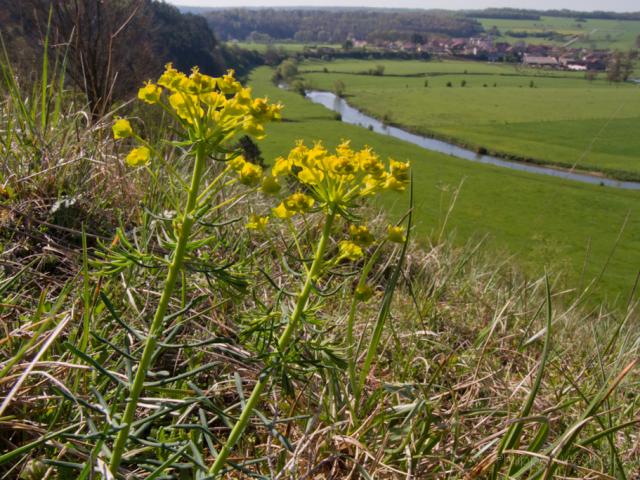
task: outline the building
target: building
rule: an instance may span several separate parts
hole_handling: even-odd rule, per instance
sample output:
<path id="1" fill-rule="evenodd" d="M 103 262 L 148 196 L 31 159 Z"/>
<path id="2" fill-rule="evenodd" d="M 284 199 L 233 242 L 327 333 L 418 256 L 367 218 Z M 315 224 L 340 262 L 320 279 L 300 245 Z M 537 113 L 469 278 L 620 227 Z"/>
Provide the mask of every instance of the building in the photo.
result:
<path id="1" fill-rule="evenodd" d="M 556 68 L 560 66 L 559 61 L 555 57 L 547 56 L 536 56 L 528 54 L 523 55 L 523 64 L 532 67 L 545 67 Z"/>

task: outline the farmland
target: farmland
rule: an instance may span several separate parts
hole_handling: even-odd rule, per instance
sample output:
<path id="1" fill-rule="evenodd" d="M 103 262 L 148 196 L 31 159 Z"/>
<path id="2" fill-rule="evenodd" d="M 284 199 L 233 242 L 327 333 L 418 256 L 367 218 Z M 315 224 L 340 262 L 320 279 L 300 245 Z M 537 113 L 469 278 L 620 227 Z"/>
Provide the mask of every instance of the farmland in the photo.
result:
<path id="1" fill-rule="evenodd" d="M 332 90 L 337 81 L 344 83 L 347 100 L 356 107 L 390 123 L 403 126 L 415 132 L 447 139 L 475 148 L 483 147 L 490 151 L 587 171 L 601 171 L 616 178 L 637 178 L 640 173 L 640 138 L 636 133 L 640 127 L 640 87 L 632 84 L 611 84 L 603 78 L 587 81 L 582 73 L 526 69 L 512 65 L 454 61 L 433 62 L 405 61 L 372 62 L 352 61 L 316 62 L 305 63 L 300 67 L 309 88 Z M 360 74 L 378 65 L 384 66 L 384 76 Z"/>
<path id="2" fill-rule="evenodd" d="M 341 46 L 337 44 L 315 44 L 292 42 L 280 42 L 262 43 L 245 41 L 243 42 L 231 42 L 230 45 L 236 45 L 241 48 L 249 50 L 254 50 L 264 54 L 268 48 L 272 47 L 280 51 L 281 50 L 289 54 L 303 52 L 307 48 L 327 47 L 337 49 Z"/>
<path id="3" fill-rule="evenodd" d="M 575 18 L 563 17 L 553 17 L 541 16 L 539 20 L 497 19 L 489 18 L 479 18 L 478 20 L 487 31 L 496 26 L 503 36 L 498 40 L 513 43 L 520 41 L 533 44 L 540 43 L 561 45 L 570 42 L 571 46 L 580 48 L 609 49 L 627 50 L 636 47 L 636 39 L 640 33 L 640 21 L 624 20 L 592 19 L 582 19 L 578 22 Z M 566 40 L 530 36 L 522 37 L 513 37 L 506 34 L 507 31 L 530 34 L 548 32 L 555 32 L 566 36 Z"/>
<path id="4" fill-rule="evenodd" d="M 587 281 L 599 275 L 612 254 L 598 289 L 611 297 L 630 292 L 640 261 L 640 193 L 588 185 L 478 164 L 430 152 L 404 142 L 375 134 L 363 128 L 344 124 L 336 120 L 333 113 L 321 106 L 312 104 L 296 94 L 278 89 L 270 83 L 271 69 L 261 68 L 254 73 L 252 84 L 256 92 L 280 100 L 286 105 L 284 122 L 271 126 L 262 147 L 267 159 L 283 154 L 299 137 L 309 140 L 318 138 L 333 146 L 342 138 L 351 138 L 355 146 L 370 145 L 382 155 L 402 159 L 412 159 L 416 186 L 417 238 L 426 242 L 440 231 L 455 188 L 462 187 L 445 229 L 459 243 L 480 239 L 487 235 L 490 248 L 507 256 L 514 255 L 518 263 L 531 273 L 539 273 L 547 266 L 564 270 L 571 282 Z M 396 215 L 407 207 L 393 202 L 385 205 Z M 625 227 L 616 247 L 616 240 L 625 222 Z"/>

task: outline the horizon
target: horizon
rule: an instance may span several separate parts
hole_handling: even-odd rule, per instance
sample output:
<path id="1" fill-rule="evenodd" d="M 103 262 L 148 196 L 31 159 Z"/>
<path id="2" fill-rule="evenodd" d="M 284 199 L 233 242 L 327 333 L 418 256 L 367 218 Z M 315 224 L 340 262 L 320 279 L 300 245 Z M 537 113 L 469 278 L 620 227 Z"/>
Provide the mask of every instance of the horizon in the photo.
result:
<path id="1" fill-rule="evenodd" d="M 171 4 L 181 7 L 208 8 L 295 8 L 382 8 L 430 10 L 435 9 L 452 10 L 480 10 L 488 8 L 512 8 L 542 11 L 547 10 L 569 10 L 585 12 L 600 11 L 623 13 L 640 11 L 637 4 L 637 0 L 611 0 L 603 9 L 601 0 L 563 0 L 559 2 L 552 0 L 503 0 L 435 0 L 426 5 L 422 2 L 417 0 L 398 0 L 393 7 L 389 7 L 388 0 L 345 0 L 336 5 L 335 0 L 324 1 L 320 0 L 311 1 L 297 0 L 276 0 L 269 3 L 268 7 L 264 6 L 264 1 L 256 0 L 224 0 L 220 1 L 206 0 L 166 0 Z"/>

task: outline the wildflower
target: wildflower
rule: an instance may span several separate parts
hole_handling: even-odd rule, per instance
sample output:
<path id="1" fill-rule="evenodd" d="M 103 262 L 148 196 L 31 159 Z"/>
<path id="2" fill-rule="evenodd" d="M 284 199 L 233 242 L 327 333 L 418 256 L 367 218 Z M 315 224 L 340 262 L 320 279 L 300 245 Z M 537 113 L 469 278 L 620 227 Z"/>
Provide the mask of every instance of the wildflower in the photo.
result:
<path id="1" fill-rule="evenodd" d="M 218 79 L 218 86 L 223 94 L 233 94 L 241 90 L 242 88 L 241 84 L 234 77 L 235 73 L 233 69 L 229 69 L 225 75 Z"/>
<path id="2" fill-rule="evenodd" d="M 146 164 L 149 162 L 150 156 L 150 151 L 148 147 L 143 146 L 141 147 L 135 148 L 127 155 L 126 160 L 127 164 L 133 167 Z"/>
<path id="3" fill-rule="evenodd" d="M 391 175 L 389 175 L 384 183 L 384 188 L 387 190 L 399 191 L 400 192 L 404 191 L 406 187 L 405 183 L 399 180 L 395 177 Z"/>
<path id="4" fill-rule="evenodd" d="M 260 123 L 253 117 L 247 117 L 243 123 L 242 127 L 244 131 L 248 134 L 253 136 L 258 139 L 262 139 L 265 135 L 265 131 L 264 126 Z"/>
<path id="5" fill-rule="evenodd" d="M 291 211 L 286 208 L 283 202 L 281 202 L 277 207 L 273 208 L 273 212 L 276 217 L 283 219 L 287 219 L 293 216 L 294 212 Z"/>
<path id="6" fill-rule="evenodd" d="M 320 169 L 312 168 L 302 168 L 298 174 L 298 179 L 302 182 L 309 185 L 316 185 L 321 182 L 324 178 L 324 173 Z"/>
<path id="7" fill-rule="evenodd" d="M 278 181 L 277 177 L 270 175 L 268 175 L 263 177 L 261 189 L 263 193 L 271 195 L 276 194 L 280 191 L 281 187 L 280 183 Z"/>
<path id="8" fill-rule="evenodd" d="M 187 85 L 187 89 L 192 93 L 197 94 L 201 94 L 210 93 L 214 91 L 216 87 L 216 80 L 209 76 L 201 74 L 198 67 L 193 67 L 191 75 L 189 77 L 189 81 Z"/>
<path id="9" fill-rule="evenodd" d="M 204 115 L 204 111 L 200 105 L 198 97 L 194 95 L 190 95 L 180 92 L 172 94 L 169 98 L 169 103 L 178 116 L 190 124 L 196 124 L 198 119 L 199 119 Z"/>
<path id="10" fill-rule="evenodd" d="M 297 192 L 289 196 L 284 202 L 285 207 L 290 211 L 297 213 L 303 213 L 309 211 L 313 207 L 315 202 L 313 198 L 305 194 Z"/>
<path id="11" fill-rule="evenodd" d="M 366 226 L 362 225 L 363 226 L 350 225 L 349 229 L 349 233 L 353 241 L 358 244 L 366 247 L 370 245 L 374 242 L 375 238 L 370 232 Z"/>
<path id="12" fill-rule="evenodd" d="M 256 230 L 263 231 L 265 230 L 269 220 L 269 216 L 260 216 L 252 214 L 249 219 L 245 227 L 250 230 Z"/>
<path id="13" fill-rule="evenodd" d="M 389 166 L 391 170 L 391 176 L 400 182 L 405 183 L 409 181 L 409 162 L 399 162 L 393 159 L 389 162 Z"/>
<path id="14" fill-rule="evenodd" d="M 352 150 L 348 141 L 343 141 L 332 154 L 319 141 L 309 148 L 302 141 L 298 141 L 287 157 L 277 157 L 271 173 L 277 177 L 290 176 L 300 183 L 304 184 L 310 197 L 317 201 L 322 209 L 332 209 L 348 216 L 348 210 L 356 208 L 358 198 L 374 195 L 386 189 L 400 191 L 404 190 L 407 182 L 409 164 L 392 160 L 388 171 L 372 150 L 367 147 L 359 151 Z"/>
<path id="15" fill-rule="evenodd" d="M 243 156 L 238 156 L 230 160 L 229 159 L 228 165 L 235 171 L 239 172 L 244 166 L 247 162 Z"/>
<path id="16" fill-rule="evenodd" d="M 404 243 L 406 240 L 405 231 L 404 227 L 400 226 L 396 226 L 388 225 L 388 240 L 392 242 L 399 243 Z"/>
<path id="17" fill-rule="evenodd" d="M 365 285 L 360 286 L 360 285 L 356 287 L 354 294 L 356 299 L 360 301 L 365 302 L 369 300 L 373 295 L 373 290 L 370 286 L 365 284 Z"/>
<path id="18" fill-rule="evenodd" d="M 339 259 L 345 259 L 353 261 L 357 260 L 363 256 L 363 251 L 361 247 L 352 241 L 344 240 L 339 243 Z"/>
<path id="19" fill-rule="evenodd" d="M 278 157 L 275 161 L 274 165 L 272 168 L 272 175 L 276 176 L 282 176 L 290 173 L 291 169 L 291 163 L 289 160 L 282 157 Z"/>
<path id="20" fill-rule="evenodd" d="M 115 139 L 118 139 L 130 137 L 134 135 L 131 125 L 129 121 L 125 119 L 117 119 L 112 128 L 113 134 Z"/>
<path id="21" fill-rule="evenodd" d="M 249 186 L 254 186 L 260 183 L 262 175 L 262 168 L 258 165 L 249 162 L 245 162 L 239 173 L 239 181 L 243 184 Z"/>
<path id="22" fill-rule="evenodd" d="M 159 102 L 162 93 L 162 89 L 156 85 L 149 81 L 145 85 L 145 86 L 139 89 L 138 94 L 138 98 L 143 101 L 149 104 L 154 104 Z"/>

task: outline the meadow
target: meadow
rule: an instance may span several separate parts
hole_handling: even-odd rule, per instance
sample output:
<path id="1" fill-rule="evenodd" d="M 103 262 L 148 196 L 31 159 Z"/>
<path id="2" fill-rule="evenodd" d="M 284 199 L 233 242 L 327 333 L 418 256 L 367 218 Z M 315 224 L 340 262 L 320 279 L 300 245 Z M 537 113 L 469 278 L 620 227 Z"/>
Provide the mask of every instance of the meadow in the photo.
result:
<path id="1" fill-rule="evenodd" d="M 310 48 L 328 47 L 329 48 L 340 49 L 342 45 L 336 44 L 306 43 L 292 42 L 275 42 L 265 43 L 243 41 L 239 42 L 231 42 L 230 45 L 236 45 L 241 48 L 249 50 L 254 50 L 264 54 L 268 48 L 274 48 L 278 50 L 281 50 L 289 54 L 302 53 L 305 49 Z"/>
<path id="2" fill-rule="evenodd" d="M 616 50 L 626 50 L 637 48 L 636 40 L 640 32 L 640 21 L 629 20 L 585 19 L 577 23 L 575 18 L 567 17 L 551 17 L 543 16 L 538 20 L 498 19 L 484 18 L 477 19 L 487 31 L 495 26 L 504 35 L 498 40 L 513 43 L 522 41 L 533 44 L 545 44 L 568 45 L 578 48 L 607 49 Z M 523 38 L 506 35 L 507 31 L 523 33 L 531 33 L 554 32 L 569 36 L 567 40 L 558 40 L 529 36 Z"/>
<path id="3" fill-rule="evenodd" d="M 308 139 L 319 138 L 334 146 L 341 138 L 350 138 L 357 145 L 370 145 L 382 154 L 401 159 L 413 159 L 413 172 L 416 184 L 416 240 L 425 242 L 441 233 L 446 219 L 446 235 L 453 235 L 458 244 L 488 236 L 487 243 L 490 249 L 514 260 L 532 274 L 540 274 L 547 266 L 563 270 L 571 283 L 585 285 L 597 277 L 600 296 L 627 298 L 632 288 L 640 261 L 640 193 L 588 185 L 478 164 L 431 152 L 389 137 L 380 136 L 363 128 L 344 124 L 336 120 L 334 113 L 295 94 L 275 87 L 270 81 L 270 68 L 260 68 L 255 71 L 251 83 L 256 92 L 282 101 L 286 106 L 284 113 L 286 121 L 269 127 L 269 134 L 262 147 L 267 157 L 279 155 L 298 138 Z M 381 94 L 378 99 L 380 112 L 390 111 L 389 97 Z M 407 206 L 389 200 L 384 206 L 396 214 Z M 355 78 L 369 81 L 369 77 L 344 76 L 345 82 Z M 459 193 L 449 216 L 448 210 L 458 188 Z M 417 63 L 407 62 L 404 69 L 417 68 Z M 451 110 L 461 108 L 449 102 Z M 351 64 L 351 68 L 359 68 L 362 64 Z M 390 71 L 395 64 L 387 63 Z"/>
<path id="4" fill-rule="evenodd" d="M 337 81 L 343 82 L 347 101 L 354 106 L 391 124 L 402 126 L 414 132 L 446 139 L 477 149 L 481 147 L 489 151 L 576 169 L 598 171 L 620 179 L 640 178 L 640 137 L 635 134 L 640 126 L 640 86 L 632 84 L 611 84 L 603 78 L 588 81 L 579 73 L 527 69 L 512 65 L 457 61 L 425 62 L 416 61 L 400 62 L 335 61 L 326 63 L 309 62 L 302 65 L 301 70 L 310 89 L 333 90 Z M 361 74 L 379 64 L 385 67 L 383 76 Z"/>

